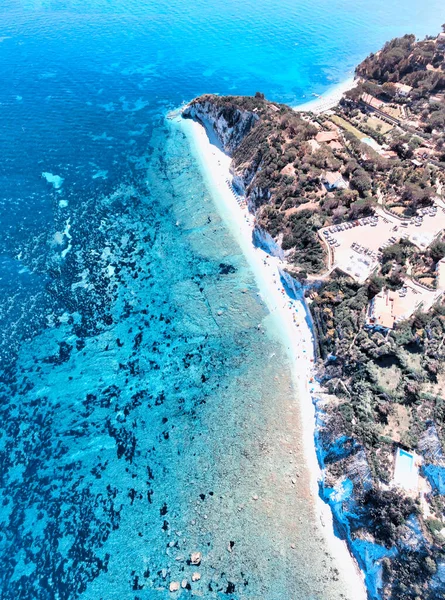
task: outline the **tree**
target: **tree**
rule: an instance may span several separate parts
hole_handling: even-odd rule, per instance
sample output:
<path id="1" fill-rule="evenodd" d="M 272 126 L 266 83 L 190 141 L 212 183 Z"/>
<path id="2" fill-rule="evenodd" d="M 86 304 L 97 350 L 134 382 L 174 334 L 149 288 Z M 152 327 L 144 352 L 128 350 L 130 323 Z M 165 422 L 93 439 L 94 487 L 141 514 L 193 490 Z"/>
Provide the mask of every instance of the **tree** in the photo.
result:
<path id="1" fill-rule="evenodd" d="M 347 208 L 344 206 L 339 206 L 333 210 L 333 219 L 334 223 L 338 223 L 342 221 L 344 216 L 347 212 Z"/>
<path id="2" fill-rule="evenodd" d="M 430 251 L 430 255 L 434 262 L 438 262 L 439 261 L 444 257 L 445 257 L 445 242 L 439 240 L 435 240 L 431 245 L 429 251 Z"/>
<path id="3" fill-rule="evenodd" d="M 383 251 L 383 262 L 395 261 L 400 265 L 404 265 L 407 257 L 411 255 L 415 250 L 415 246 L 408 240 L 402 240 L 398 243 L 393 244 L 387 247 Z"/>
<path id="4" fill-rule="evenodd" d="M 372 198 L 365 198 L 357 200 L 350 205 L 349 214 L 350 219 L 355 219 L 373 214 L 376 201 Z"/>
<path id="5" fill-rule="evenodd" d="M 397 89 L 393 83 L 389 82 L 385 82 L 382 86 L 383 91 L 390 97 L 392 98 L 396 97 Z"/>
<path id="6" fill-rule="evenodd" d="M 382 89 L 380 86 L 369 81 L 366 81 L 363 85 L 363 90 L 364 88 L 365 92 L 370 94 L 373 96 L 378 96 L 382 93 Z"/>
<path id="7" fill-rule="evenodd" d="M 394 544 L 397 539 L 399 529 L 405 522 L 409 515 L 416 511 L 416 507 L 414 501 L 410 498 L 406 498 L 397 491 L 393 490 L 387 490 L 371 489 L 365 494 L 363 506 L 370 523 L 370 527 L 377 541 L 382 543 L 389 548 Z"/>
<path id="8" fill-rule="evenodd" d="M 364 170 L 365 169 L 357 169 L 353 174 L 350 180 L 351 187 L 357 190 L 360 194 L 364 194 L 366 191 L 370 190 L 372 186 L 372 182 L 370 178 Z"/>
<path id="9" fill-rule="evenodd" d="M 367 291 L 368 295 L 368 298 L 371 299 L 379 293 L 382 289 L 385 281 L 384 278 L 376 275 L 374 275 L 369 279 Z"/>
<path id="10" fill-rule="evenodd" d="M 348 189 L 344 189 L 346 190 L 341 190 L 337 195 L 341 205 L 348 207 L 354 202 L 358 200 L 358 195 L 357 191 Z"/>

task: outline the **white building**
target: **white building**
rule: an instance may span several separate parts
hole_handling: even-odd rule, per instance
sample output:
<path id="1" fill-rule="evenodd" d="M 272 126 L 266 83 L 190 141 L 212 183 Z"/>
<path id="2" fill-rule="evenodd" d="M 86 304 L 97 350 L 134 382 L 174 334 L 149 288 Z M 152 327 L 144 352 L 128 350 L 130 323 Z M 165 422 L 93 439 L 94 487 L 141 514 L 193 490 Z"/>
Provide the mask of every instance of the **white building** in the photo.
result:
<path id="1" fill-rule="evenodd" d="M 330 191 L 337 189 L 345 189 L 348 187 L 348 183 L 344 180 L 340 172 L 336 171 L 337 172 L 326 171 L 323 175 L 321 179 L 327 190 Z"/>
<path id="2" fill-rule="evenodd" d="M 400 83 L 395 83 L 396 93 L 398 96 L 403 97 L 408 97 L 410 94 L 412 90 L 412 86 Z"/>

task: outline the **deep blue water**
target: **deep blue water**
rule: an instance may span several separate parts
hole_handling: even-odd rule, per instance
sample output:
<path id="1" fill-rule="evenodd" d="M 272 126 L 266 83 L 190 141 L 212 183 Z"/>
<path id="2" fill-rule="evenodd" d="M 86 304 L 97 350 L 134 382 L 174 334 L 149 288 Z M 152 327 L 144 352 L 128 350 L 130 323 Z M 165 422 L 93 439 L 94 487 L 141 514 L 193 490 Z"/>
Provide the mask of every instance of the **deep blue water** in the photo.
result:
<path id="1" fill-rule="evenodd" d="M 443 1 L 324 1 L 230 0 L 167 1 L 91 0 L 3 0 L 0 9 L 0 292 L 1 424 L 0 580 L 3 599 L 98 598 L 165 598 L 170 580 L 190 579 L 189 553 L 203 551 L 202 579 L 194 588 L 205 598 L 340 598 L 341 585 L 328 578 L 330 564 L 323 545 L 314 535 L 306 484 L 300 483 L 299 497 L 284 482 L 300 459 L 289 454 L 299 418 L 287 400 L 292 393 L 287 359 L 276 335 L 257 328 L 269 320 L 248 266 L 214 206 L 183 135 L 164 120 L 167 111 L 203 92 L 251 94 L 260 89 L 270 98 L 297 104 L 345 78 L 361 58 L 395 35 L 413 31 L 419 35 L 434 34 L 445 19 Z M 258 490 L 265 503 L 250 502 Z M 228 541 L 235 541 L 235 552 L 227 552 Z M 294 540 L 294 527 L 302 538 Z"/>

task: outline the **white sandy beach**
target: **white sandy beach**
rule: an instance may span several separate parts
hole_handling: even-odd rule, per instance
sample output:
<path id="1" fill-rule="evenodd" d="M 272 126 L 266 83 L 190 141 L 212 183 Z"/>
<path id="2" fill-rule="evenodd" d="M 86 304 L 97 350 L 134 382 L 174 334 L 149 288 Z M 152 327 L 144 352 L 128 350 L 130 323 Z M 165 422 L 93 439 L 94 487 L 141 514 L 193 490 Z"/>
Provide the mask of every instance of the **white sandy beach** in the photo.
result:
<path id="1" fill-rule="evenodd" d="M 351 77 L 341 83 L 336 85 L 323 94 L 293 108 L 297 111 L 308 111 L 316 113 L 321 113 L 332 108 L 338 104 L 344 93 L 353 88 L 356 84 L 354 77 Z"/>
<path id="2" fill-rule="evenodd" d="M 280 259 L 270 256 L 260 249 L 255 247 L 252 242 L 252 234 L 254 218 L 247 210 L 239 205 L 227 182 L 232 179 L 229 171 L 231 158 L 210 142 L 204 127 L 192 120 L 184 120 L 179 116 L 173 120 L 178 122 L 188 137 L 193 151 L 200 164 L 209 188 L 214 194 L 217 206 L 239 244 L 255 275 L 260 293 L 280 330 L 292 363 L 296 366 L 292 374 L 297 387 L 303 422 L 305 456 L 312 475 L 311 492 L 320 522 L 320 530 L 326 539 L 329 550 L 335 559 L 345 585 L 345 592 L 350 600 L 366 600 L 367 596 L 363 575 L 347 549 L 346 543 L 334 535 L 332 516 L 329 506 L 321 500 L 318 494 L 318 481 L 321 476 L 314 444 L 315 415 L 311 395 L 316 389 L 313 366 L 314 356 L 314 347 L 312 333 L 305 319 L 307 309 L 302 302 L 292 300 L 285 292 L 281 283 L 279 270 L 285 266 Z"/>

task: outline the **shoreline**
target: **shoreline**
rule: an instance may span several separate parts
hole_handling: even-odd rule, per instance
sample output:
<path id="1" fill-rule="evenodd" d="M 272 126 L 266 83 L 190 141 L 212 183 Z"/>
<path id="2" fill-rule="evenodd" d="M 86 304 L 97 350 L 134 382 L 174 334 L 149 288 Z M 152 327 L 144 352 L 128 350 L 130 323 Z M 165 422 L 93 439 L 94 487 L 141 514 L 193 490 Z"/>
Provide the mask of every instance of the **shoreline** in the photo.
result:
<path id="1" fill-rule="evenodd" d="M 293 109 L 299 112 L 312 112 L 318 114 L 331 109 L 337 105 L 341 99 L 344 93 L 355 87 L 356 83 L 356 77 L 352 76 L 347 79 L 335 85 L 327 90 L 326 92 L 315 98 L 293 107 Z"/>
<path id="2" fill-rule="evenodd" d="M 211 142 L 204 126 L 191 119 L 184 120 L 178 111 L 169 117 L 185 134 L 189 140 L 191 148 L 201 167 L 204 178 L 220 212 L 242 250 L 255 276 L 260 294 L 282 335 L 283 342 L 292 365 L 292 378 L 296 387 L 304 434 L 302 438 L 306 463 L 310 473 L 310 490 L 314 503 L 314 509 L 318 529 L 326 541 L 327 547 L 341 573 L 348 594 L 352 600 L 366 600 L 367 594 L 364 575 L 355 559 L 349 551 L 346 541 L 336 536 L 331 508 L 319 495 L 319 483 L 322 473 L 318 460 L 314 435 L 315 427 L 315 409 L 312 399 L 312 393 L 318 391 L 314 376 L 314 343 L 313 334 L 307 322 L 308 310 L 303 299 L 293 299 L 288 296 L 282 283 L 280 270 L 286 265 L 281 259 L 272 256 L 253 244 L 252 238 L 254 218 L 247 208 L 239 205 L 227 182 L 232 180 L 230 172 L 231 158 Z"/>

